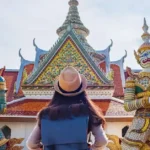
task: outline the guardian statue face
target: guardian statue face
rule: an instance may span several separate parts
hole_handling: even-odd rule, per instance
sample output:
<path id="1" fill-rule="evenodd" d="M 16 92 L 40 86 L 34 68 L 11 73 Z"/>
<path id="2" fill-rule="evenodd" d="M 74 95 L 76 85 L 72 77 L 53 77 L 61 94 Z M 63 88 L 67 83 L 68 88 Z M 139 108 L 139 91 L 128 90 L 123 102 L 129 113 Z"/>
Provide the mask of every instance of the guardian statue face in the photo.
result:
<path id="1" fill-rule="evenodd" d="M 150 66 L 150 49 L 143 52 L 144 53 L 139 54 L 139 64 L 140 64 L 142 68 L 149 68 Z"/>

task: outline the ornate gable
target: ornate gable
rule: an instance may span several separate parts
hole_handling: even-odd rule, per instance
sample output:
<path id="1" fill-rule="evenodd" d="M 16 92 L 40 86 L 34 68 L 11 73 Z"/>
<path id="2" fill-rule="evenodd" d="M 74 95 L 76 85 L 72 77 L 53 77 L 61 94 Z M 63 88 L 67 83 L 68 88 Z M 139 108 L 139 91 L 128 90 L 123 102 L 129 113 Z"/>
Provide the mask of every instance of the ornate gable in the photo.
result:
<path id="1" fill-rule="evenodd" d="M 54 81 L 58 76 L 63 68 L 67 66 L 74 66 L 80 73 L 85 75 L 88 81 L 88 84 L 94 86 L 94 85 L 99 86 L 103 84 L 99 77 L 98 77 L 96 73 L 89 63 L 84 57 L 81 51 L 82 50 L 79 50 L 75 44 L 71 39 L 72 38 L 67 38 L 67 39 L 57 52 L 55 55 L 39 76 L 33 83 L 35 85 L 41 85 L 45 84 L 52 85 Z"/>

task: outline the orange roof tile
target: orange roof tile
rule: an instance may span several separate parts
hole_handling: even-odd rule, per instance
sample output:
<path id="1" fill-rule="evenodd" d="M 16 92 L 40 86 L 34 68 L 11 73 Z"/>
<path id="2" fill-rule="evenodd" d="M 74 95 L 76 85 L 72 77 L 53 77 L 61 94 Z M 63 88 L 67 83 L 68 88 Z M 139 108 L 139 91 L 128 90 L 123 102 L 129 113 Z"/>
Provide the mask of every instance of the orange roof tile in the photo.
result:
<path id="1" fill-rule="evenodd" d="M 115 65 L 116 64 L 111 64 L 111 68 L 113 69 L 114 73 L 114 85 L 115 89 L 114 94 L 115 97 L 120 97 L 121 96 L 122 98 L 123 94 L 124 96 L 122 83 L 120 70 L 119 66 Z"/>
<path id="2" fill-rule="evenodd" d="M 8 102 L 12 100 L 13 100 L 14 86 L 17 78 L 18 72 L 9 71 L 5 71 L 3 75 L 4 79 L 5 77 L 6 82 L 6 86 L 8 91 L 7 92 L 7 100 Z"/>
<path id="3" fill-rule="evenodd" d="M 106 62 L 105 61 L 101 63 L 100 62 L 100 67 L 105 73 L 106 71 Z"/>
<path id="4" fill-rule="evenodd" d="M 31 73 L 34 67 L 34 64 L 31 64 L 27 65 L 24 67 L 26 70 L 28 75 Z"/>
<path id="5" fill-rule="evenodd" d="M 32 100 L 25 100 L 21 102 L 19 102 L 12 104 L 8 105 L 7 109 L 7 113 L 13 115 L 17 115 L 15 114 L 20 115 L 36 115 L 40 110 L 48 105 L 50 101 L 48 100 L 38 100 L 32 99 L 34 100 L 30 99 Z M 110 100 L 106 100 L 102 101 L 104 100 L 99 101 L 95 100 L 94 102 L 97 106 L 101 108 L 104 114 L 106 113 L 110 103 Z"/>

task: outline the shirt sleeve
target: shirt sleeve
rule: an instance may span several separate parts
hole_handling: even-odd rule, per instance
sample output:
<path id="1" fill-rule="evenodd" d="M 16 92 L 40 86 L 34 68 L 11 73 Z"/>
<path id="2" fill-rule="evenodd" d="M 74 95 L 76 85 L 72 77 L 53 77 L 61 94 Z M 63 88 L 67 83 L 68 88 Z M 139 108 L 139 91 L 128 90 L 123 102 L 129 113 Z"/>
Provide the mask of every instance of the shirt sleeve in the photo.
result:
<path id="1" fill-rule="evenodd" d="M 93 126 L 92 129 L 92 134 L 94 135 L 95 139 L 95 141 L 93 145 L 92 146 L 92 150 L 104 150 L 104 149 L 106 146 L 108 142 L 108 139 L 106 135 L 104 129 L 103 131 L 102 125 L 98 125 L 100 126 Z"/>
<path id="2" fill-rule="evenodd" d="M 40 128 L 36 123 L 36 125 L 28 138 L 26 142 L 27 148 L 30 150 L 41 150 L 40 147 L 42 146 L 40 142 L 41 142 L 41 133 Z"/>

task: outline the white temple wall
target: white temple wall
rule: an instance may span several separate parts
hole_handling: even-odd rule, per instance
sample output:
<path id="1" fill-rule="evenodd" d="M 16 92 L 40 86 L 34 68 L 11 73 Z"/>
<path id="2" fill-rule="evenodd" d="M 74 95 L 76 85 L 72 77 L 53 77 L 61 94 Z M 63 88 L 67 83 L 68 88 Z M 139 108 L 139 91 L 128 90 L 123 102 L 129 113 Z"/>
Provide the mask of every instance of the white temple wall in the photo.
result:
<path id="1" fill-rule="evenodd" d="M 105 131 L 106 131 L 107 134 L 113 135 L 117 135 L 118 137 L 122 137 L 122 128 L 124 128 L 126 126 L 131 124 L 131 122 L 107 122 L 107 126 Z"/>
<path id="2" fill-rule="evenodd" d="M 0 122 L 0 127 L 4 126 L 5 125 L 9 126 L 11 129 L 12 135 L 11 133 L 11 138 L 25 138 L 21 145 L 25 147 L 24 148 L 23 150 L 27 150 L 26 145 L 26 141 L 31 132 L 32 131 L 35 124 L 35 122 Z M 130 122 L 107 122 L 107 126 L 106 131 L 107 134 L 116 135 L 120 137 L 121 137 L 122 133 L 122 128 L 126 126 L 126 125 L 130 125 Z"/>
<path id="3" fill-rule="evenodd" d="M 11 129 L 11 138 L 24 138 L 24 140 L 21 144 L 21 146 L 24 146 L 24 149 L 22 150 L 27 150 L 26 145 L 26 141 L 32 130 L 35 124 L 35 122 L 0 122 L 0 127 L 4 126 L 5 125 L 9 126 Z"/>

